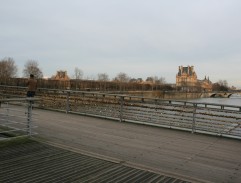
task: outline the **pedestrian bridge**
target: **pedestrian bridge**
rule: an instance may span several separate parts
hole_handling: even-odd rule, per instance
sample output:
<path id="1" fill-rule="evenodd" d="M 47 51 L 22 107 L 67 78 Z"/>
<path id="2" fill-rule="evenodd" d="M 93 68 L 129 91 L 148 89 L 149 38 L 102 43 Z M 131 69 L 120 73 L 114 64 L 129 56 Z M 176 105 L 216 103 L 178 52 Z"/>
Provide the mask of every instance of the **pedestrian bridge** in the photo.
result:
<path id="1" fill-rule="evenodd" d="M 146 123 L 134 123 L 134 121 L 127 121 L 123 115 L 122 120 L 100 118 L 88 116 L 84 114 L 62 111 L 47 110 L 42 108 L 36 107 L 32 110 L 27 103 L 22 102 L 18 103 L 8 103 L 6 109 L 8 118 L 0 122 L 5 126 L 18 121 L 12 112 L 27 111 L 21 117 L 34 118 L 34 125 L 28 125 L 34 127 L 30 134 L 34 134 L 33 139 L 61 149 L 49 149 L 45 146 L 33 146 L 31 150 L 27 150 L 27 159 L 23 158 L 25 145 L 19 147 L 14 150 L 10 149 L 3 155 L 4 159 L 0 163 L 1 167 L 5 167 L 1 177 L 8 181 L 13 180 L 11 176 L 18 176 L 14 178 L 19 181 L 36 180 L 30 177 L 35 178 L 40 182 L 44 180 L 52 181 L 57 180 L 60 182 L 68 177 L 72 180 L 81 167 L 86 166 L 90 168 L 85 170 L 86 182 L 98 182 L 98 179 L 94 179 L 88 172 L 92 172 L 94 177 L 99 177 L 103 176 L 101 180 L 113 180 L 127 182 L 142 182 L 141 177 L 151 178 L 152 182 L 160 182 L 165 179 L 166 182 L 228 182 L 237 183 L 241 182 L 241 143 L 240 139 L 226 138 L 219 135 L 219 131 L 215 131 L 217 136 L 192 133 L 181 128 L 181 130 L 175 130 L 168 128 L 159 128 L 163 126 L 148 125 L 148 122 L 153 122 L 152 118 L 146 118 Z M 184 108 L 183 112 L 169 114 L 175 118 L 178 114 L 183 117 L 181 121 L 189 121 L 185 114 L 190 112 L 190 108 Z M 239 128 L 237 126 L 227 125 L 227 129 L 222 131 L 226 133 Z M 235 121 L 231 124 L 240 124 L 240 118 L 236 115 L 240 113 L 238 109 L 235 115 Z M 1 120 L 3 116 L 6 103 L 3 102 L 1 108 Z M 210 122 L 214 114 L 210 109 L 207 111 Z M 214 123 L 210 123 L 210 129 L 219 127 Z M 94 157 L 105 161 L 103 163 L 99 160 L 89 158 L 85 156 Z M 229 114 L 225 114 L 214 120 L 220 120 Z M 46 158 L 55 164 L 48 164 L 48 161 L 42 162 Z M 150 109 L 144 106 L 147 113 L 151 113 Z M 113 173 L 112 177 L 108 177 L 108 172 Z M 28 164 L 28 163 L 40 162 L 37 164 Z M 170 122 L 170 118 L 163 117 Z M 178 108 L 177 103 L 172 104 Z M 31 170 L 31 174 L 25 174 Z M 83 177 L 80 171 L 79 177 Z M 218 109 L 224 111 L 226 108 Z M 101 167 L 103 164 L 109 166 Z M 18 125 L 13 129 L 17 130 Z M 96 100 L 96 95 L 92 95 Z M 233 116 L 235 111 L 231 111 Z M 18 156 L 18 160 L 13 158 Z M 128 175 L 132 175 L 128 180 Z M 88 164 L 89 161 L 94 164 Z M 113 164 L 109 162 L 118 162 Z M 93 107 L 98 104 L 94 103 Z M 201 126 L 197 126 L 197 130 Z M 211 109 L 216 111 L 216 108 Z M 176 124 L 181 123 L 176 121 Z M 114 178 L 121 178 L 118 180 Z"/>

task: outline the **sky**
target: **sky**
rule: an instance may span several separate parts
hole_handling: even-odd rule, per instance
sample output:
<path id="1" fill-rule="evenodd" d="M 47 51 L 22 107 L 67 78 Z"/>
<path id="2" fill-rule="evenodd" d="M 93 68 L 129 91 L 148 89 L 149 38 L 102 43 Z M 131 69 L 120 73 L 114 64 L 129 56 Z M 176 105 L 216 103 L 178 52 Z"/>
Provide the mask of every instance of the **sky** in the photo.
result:
<path id="1" fill-rule="evenodd" d="M 222 80 L 227 80 L 229 85 L 241 88 L 241 0 L 236 0 L 0 0 L 0 43 L 0 59 L 7 57 L 13 58 L 18 68 L 18 76 L 22 78 L 24 66 L 28 60 L 36 60 L 45 77 L 50 77 L 60 70 L 66 71 L 70 77 L 74 75 L 74 71 L 76 67 L 82 70 L 85 78 L 96 79 L 99 73 L 107 73 L 110 79 L 114 78 L 118 73 L 123 72 L 132 78 L 141 78 L 145 79 L 150 76 L 164 77 L 167 83 L 175 83 L 178 66 L 193 66 L 199 79 L 203 79 L 207 75 L 213 83 Z"/>

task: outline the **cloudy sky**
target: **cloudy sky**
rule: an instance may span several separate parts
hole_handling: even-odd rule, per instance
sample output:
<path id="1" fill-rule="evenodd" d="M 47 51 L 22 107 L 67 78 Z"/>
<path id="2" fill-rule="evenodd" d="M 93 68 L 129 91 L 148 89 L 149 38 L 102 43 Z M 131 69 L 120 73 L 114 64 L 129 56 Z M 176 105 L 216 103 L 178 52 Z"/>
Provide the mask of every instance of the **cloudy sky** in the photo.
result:
<path id="1" fill-rule="evenodd" d="M 200 80 L 209 75 L 210 81 L 227 80 L 229 85 L 233 85 L 241 88 L 241 0 L 235 0 L 0 0 L 1 4 L 0 9 L 1 14 L 0 19 L 0 59 L 10 56 L 14 59 L 19 71 L 18 75 L 22 77 L 22 71 L 27 60 L 37 60 L 44 75 L 49 77 L 55 74 L 57 70 L 66 70 L 71 77 L 74 73 L 74 68 L 78 66 L 84 73 L 84 77 L 96 78 L 98 73 L 107 73 L 111 79 L 121 72 L 125 72 L 131 77 L 145 79 L 149 76 L 164 77 L 168 83 L 175 83 L 175 77 L 180 65 L 187 66 L 192 64 Z"/>

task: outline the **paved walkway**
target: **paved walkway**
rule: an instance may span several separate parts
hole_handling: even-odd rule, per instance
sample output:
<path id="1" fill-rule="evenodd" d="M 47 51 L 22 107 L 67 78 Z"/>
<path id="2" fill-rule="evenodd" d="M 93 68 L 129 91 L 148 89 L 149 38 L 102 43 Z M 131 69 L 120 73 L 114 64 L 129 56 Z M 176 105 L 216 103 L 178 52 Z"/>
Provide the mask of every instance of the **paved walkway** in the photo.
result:
<path id="1" fill-rule="evenodd" d="M 121 162 L 125 165 L 142 168 L 166 175 L 182 178 L 196 182 L 220 182 L 241 183 L 241 141 L 225 138 L 196 134 L 192 134 L 188 132 L 172 130 L 129 123 L 121 123 L 117 121 L 108 120 L 58 112 L 37 109 L 33 111 L 38 114 L 37 130 L 39 134 L 37 138 L 58 146 L 77 151 L 87 155 L 91 155 L 105 159 L 117 160 Z"/>

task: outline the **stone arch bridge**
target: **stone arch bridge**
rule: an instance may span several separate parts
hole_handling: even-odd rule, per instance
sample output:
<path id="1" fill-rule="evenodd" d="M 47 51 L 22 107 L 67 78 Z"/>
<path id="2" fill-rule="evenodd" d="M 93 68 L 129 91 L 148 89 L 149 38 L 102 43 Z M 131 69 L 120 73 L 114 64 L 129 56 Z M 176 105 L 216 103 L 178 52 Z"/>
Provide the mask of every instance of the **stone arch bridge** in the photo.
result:
<path id="1" fill-rule="evenodd" d="M 202 95 L 203 97 L 218 98 L 230 98 L 232 96 L 237 96 L 235 95 L 240 96 L 241 96 L 241 91 L 233 91 L 231 92 L 217 92 L 203 93 Z"/>

